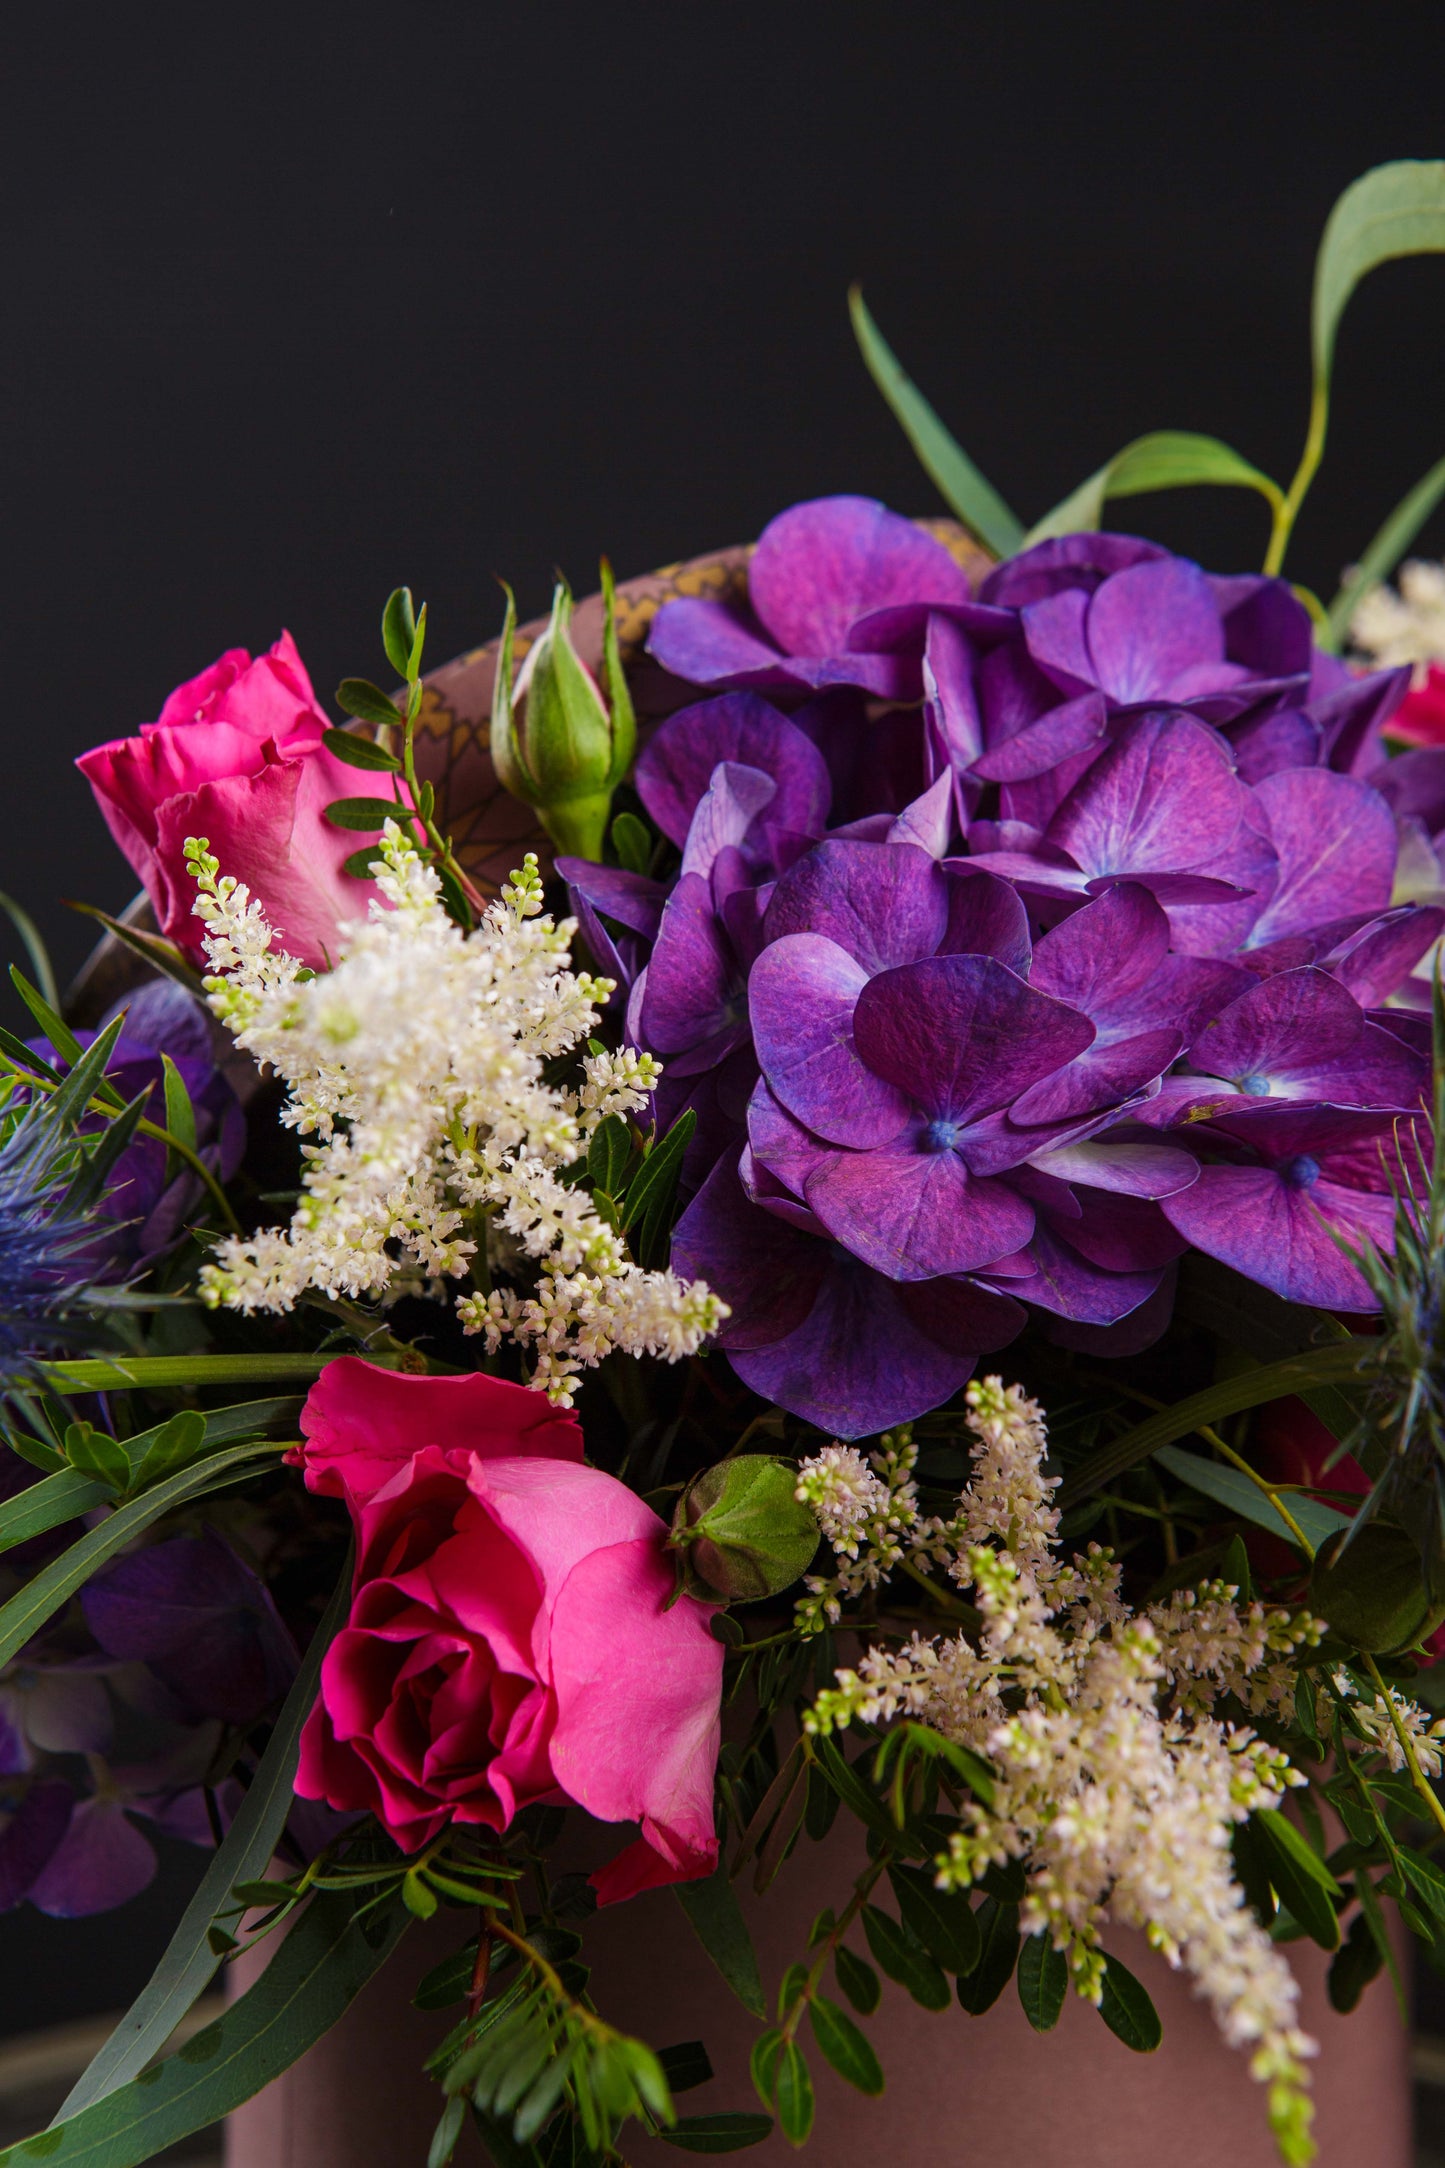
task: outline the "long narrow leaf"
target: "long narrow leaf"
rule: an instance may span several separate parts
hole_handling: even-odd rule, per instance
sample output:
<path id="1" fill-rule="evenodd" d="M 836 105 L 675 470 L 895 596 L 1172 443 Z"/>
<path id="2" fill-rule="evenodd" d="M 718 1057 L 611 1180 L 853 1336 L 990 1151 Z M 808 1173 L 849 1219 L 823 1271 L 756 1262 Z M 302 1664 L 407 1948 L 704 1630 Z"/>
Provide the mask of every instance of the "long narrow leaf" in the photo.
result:
<path id="1" fill-rule="evenodd" d="M 403 1908 L 358 1919 L 350 1896 L 316 1897 L 278 1947 L 261 1978 L 220 2017 L 154 2070 L 113 2092 L 37 2139 L 24 2140 L 0 2152 L 0 2168 L 22 2168 L 43 2158 L 53 2168 L 133 2168 L 225 2116 L 287 2069 L 340 2018 L 349 2004 L 390 1955 L 409 1919 Z"/>
<path id="2" fill-rule="evenodd" d="M 112 1495 L 108 1486 L 87 1476 L 78 1469 L 66 1467 L 42 1479 L 0 1505 L 0 1553 L 67 1522 L 101 1504 Z"/>
<path id="3" fill-rule="evenodd" d="M 111 1557 L 166 1511 L 220 1484 L 244 1464 L 275 1453 L 273 1446 L 251 1439 L 198 1461 L 119 1509 L 32 1578 L 0 1611 L 0 1667 L 9 1662 L 43 1625 Z"/>
<path id="4" fill-rule="evenodd" d="M 210 1356 L 115 1357 L 52 1362 L 39 1365 L 51 1390 L 62 1395 L 133 1389 L 185 1388 L 253 1383 L 312 1382 L 334 1357 L 330 1354 L 255 1354 Z M 379 1354 L 367 1358 L 379 1367 L 397 1367 L 401 1358 Z"/>
<path id="5" fill-rule="evenodd" d="M 1156 1450 L 1153 1458 L 1194 1490 L 1233 1513 L 1292 1543 L 1296 1542 L 1291 1530 L 1262 1490 L 1239 1470 L 1166 1445 Z M 1323 1502 L 1291 1492 L 1282 1501 L 1311 1546 L 1316 1549 L 1329 1537 L 1350 1526 L 1349 1517 Z"/>
<path id="6" fill-rule="evenodd" d="M 933 409 L 903 369 L 870 314 L 857 287 L 849 295 L 852 324 L 865 364 L 941 495 L 963 525 L 999 558 L 1011 555 L 1021 547 L 1024 527 L 942 424 Z"/>
<path id="7" fill-rule="evenodd" d="M 1276 1399 L 1299 1394 L 1315 1386 L 1352 1377 L 1370 1351 L 1367 1343 L 1351 1342 L 1317 1349 L 1228 1378 L 1148 1418 L 1123 1436 L 1099 1449 L 1068 1473 L 1055 1500 L 1062 1507 L 1074 1504 L 1127 1470 L 1204 1425 L 1214 1425 L 1223 1418 Z"/>
<path id="8" fill-rule="evenodd" d="M 1099 529 L 1107 499 L 1194 486 L 1250 487 L 1258 491 L 1275 510 L 1284 500 L 1280 487 L 1221 440 L 1192 432 L 1164 431 L 1151 433 L 1131 442 L 1043 518 L 1027 533 L 1025 547 L 1056 536 Z"/>
<path id="9" fill-rule="evenodd" d="M 1343 643 L 1360 600 L 1366 591 L 1389 576 L 1445 493 L 1445 457 L 1440 458 L 1398 504 L 1370 542 L 1347 581 L 1342 586 L 1328 612 L 1328 625 L 1337 645 Z"/>
<path id="10" fill-rule="evenodd" d="M 316 1630 L 238 1812 L 185 1911 L 151 1979 L 73 2087 L 54 2121 L 65 2121 L 135 2077 L 160 2050 L 209 1983 L 220 1961 L 209 1944 L 208 1931 L 235 1885 L 265 1874 L 291 1808 L 301 1731 L 317 1695 L 322 1660 L 347 1611 L 350 1599 L 350 1558 Z"/>
<path id="11" fill-rule="evenodd" d="M 15 899 L 0 890 L 0 908 L 11 921 L 23 945 L 43 997 L 53 1011 L 60 1008 L 60 999 L 48 952 L 39 931 L 31 917 Z"/>

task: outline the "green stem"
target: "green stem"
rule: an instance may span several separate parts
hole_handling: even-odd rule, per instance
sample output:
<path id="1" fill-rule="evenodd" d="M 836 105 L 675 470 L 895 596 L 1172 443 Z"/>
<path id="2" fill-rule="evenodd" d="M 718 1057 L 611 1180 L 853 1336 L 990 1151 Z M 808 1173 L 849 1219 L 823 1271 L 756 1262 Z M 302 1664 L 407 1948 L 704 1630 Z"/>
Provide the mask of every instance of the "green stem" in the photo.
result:
<path id="1" fill-rule="evenodd" d="M 1445 1809 L 1425 1775 L 1419 1761 L 1414 1742 L 1399 1716 L 1393 1693 L 1381 1675 L 1373 1655 L 1364 1652 L 1363 1662 L 1380 1698 L 1384 1701 L 1396 1736 L 1409 1769 L 1414 1788 L 1425 1804 L 1431 1817 L 1441 1831 L 1445 1834 Z"/>
<path id="2" fill-rule="evenodd" d="M 1270 540 L 1263 567 L 1267 575 L 1279 574 L 1298 511 L 1322 459 L 1328 420 L 1328 388 L 1322 383 L 1317 383 L 1313 391 L 1306 440 L 1299 466 L 1282 503 L 1275 509 Z"/>
<path id="3" fill-rule="evenodd" d="M 1315 1551 L 1297 1521 L 1284 1504 L 1279 1492 L 1215 1431 L 1201 1425 L 1198 1433 L 1239 1471 L 1247 1476 L 1266 1497 L 1308 1560 L 1314 1563 Z"/>
<path id="4" fill-rule="evenodd" d="M 50 1390 L 62 1396 L 99 1391 L 135 1389 L 149 1390 L 249 1383 L 308 1382 L 318 1377 L 329 1362 L 337 1358 L 332 1354 L 256 1354 L 239 1355 L 122 1357 L 48 1362 L 38 1365 Z M 416 1369 L 423 1360 L 409 1351 L 406 1356 L 386 1355 L 368 1358 L 378 1367 Z"/>
<path id="5" fill-rule="evenodd" d="M 790 2040 L 794 2037 L 805 2010 L 818 1988 L 828 1963 L 889 1864 L 892 1854 L 885 1850 L 856 1881 L 853 1894 L 833 1928 L 825 1938 L 803 1985 L 782 2026 L 783 2038 Z"/>

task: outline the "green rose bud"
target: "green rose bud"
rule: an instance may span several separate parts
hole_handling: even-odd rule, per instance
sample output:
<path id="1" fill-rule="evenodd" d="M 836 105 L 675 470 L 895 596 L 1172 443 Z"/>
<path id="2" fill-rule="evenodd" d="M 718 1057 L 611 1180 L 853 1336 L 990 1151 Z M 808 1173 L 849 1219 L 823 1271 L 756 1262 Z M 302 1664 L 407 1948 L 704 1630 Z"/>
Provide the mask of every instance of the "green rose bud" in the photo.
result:
<path id="1" fill-rule="evenodd" d="M 765 1455 L 744 1455 L 724 1461 L 696 1476 L 683 1493 L 675 1513 L 670 1541 L 679 1552 L 680 1581 L 687 1592 L 709 1601 L 750 1602 L 782 1591 L 798 1579 L 810 1564 L 819 1543 L 819 1526 L 810 1508 L 796 1498 L 797 1472 L 793 1466 Z"/>
<path id="2" fill-rule="evenodd" d="M 610 567 L 604 559 L 601 574 L 604 604 L 603 679 L 607 695 L 578 655 L 571 636 L 572 597 L 564 582 L 556 587 L 549 626 L 530 649 L 514 682 L 515 603 L 510 589 L 494 689 L 490 748 L 498 777 L 511 794 L 534 806 L 558 851 L 601 861 L 613 791 L 630 769 L 636 745 L 636 717 L 622 668 L 615 621 L 615 588 Z"/>
<path id="3" fill-rule="evenodd" d="M 1310 1591 L 1310 1605 L 1343 1640 L 1369 1653 L 1382 1654 L 1408 1648 L 1435 1628 L 1445 1614 L 1445 1607 L 1432 1605 L 1423 1583 L 1419 1550 L 1407 1532 L 1376 1519 L 1363 1528 L 1346 1547 L 1344 1530 L 1328 1539 L 1317 1555 Z"/>

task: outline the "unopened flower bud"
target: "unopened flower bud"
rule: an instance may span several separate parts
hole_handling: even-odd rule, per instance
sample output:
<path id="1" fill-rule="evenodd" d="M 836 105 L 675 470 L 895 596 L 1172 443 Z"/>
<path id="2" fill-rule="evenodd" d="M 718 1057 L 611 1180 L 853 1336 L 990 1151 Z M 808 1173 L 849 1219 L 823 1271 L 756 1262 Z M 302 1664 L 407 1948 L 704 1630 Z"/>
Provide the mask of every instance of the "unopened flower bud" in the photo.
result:
<path id="1" fill-rule="evenodd" d="M 807 1569 L 819 1544 L 818 1522 L 809 1507 L 796 1499 L 797 1471 L 792 1465 L 765 1455 L 745 1455 L 724 1461 L 696 1476 L 685 1490 L 676 1510 L 670 1541 L 681 1553 L 680 1572 L 687 1591 L 707 1601 L 753 1602 L 786 1589 Z"/>
<path id="2" fill-rule="evenodd" d="M 1403 1530 L 1374 1519 L 1346 1544 L 1344 1531 L 1329 1539 L 1317 1556 L 1310 1592 L 1310 1604 L 1339 1636 L 1367 1653 L 1385 1653 L 1405 1649 L 1433 1630 L 1445 1613 L 1439 1605 L 1433 1605 L 1423 1584 L 1420 1556 L 1414 1540 Z"/>
<path id="3" fill-rule="evenodd" d="M 491 754 L 498 776 L 508 792 L 534 806 L 558 851 L 600 862 L 613 792 L 631 767 L 636 741 L 636 717 L 622 668 L 615 621 L 615 588 L 609 565 L 602 561 L 604 620 L 602 687 L 578 655 L 571 634 L 572 596 L 564 582 L 556 587 L 549 626 L 530 649 L 514 682 L 512 657 L 517 614 L 510 589 L 495 683 L 491 724 Z"/>

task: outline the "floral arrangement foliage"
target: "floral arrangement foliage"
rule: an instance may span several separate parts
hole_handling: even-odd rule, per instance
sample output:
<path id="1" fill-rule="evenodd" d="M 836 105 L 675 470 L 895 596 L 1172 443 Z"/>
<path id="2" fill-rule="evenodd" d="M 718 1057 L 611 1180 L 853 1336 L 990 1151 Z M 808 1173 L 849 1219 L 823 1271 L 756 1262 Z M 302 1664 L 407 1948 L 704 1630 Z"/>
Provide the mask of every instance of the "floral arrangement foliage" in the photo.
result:
<path id="1" fill-rule="evenodd" d="M 29 920 L 16 1030 L 0 1029 L 0 1901 L 70 1918 L 124 1904 L 155 1872 L 152 1828 L 210 1854 L 159 1970 L 44 2135 L 0 2156 L 129 2168 L 232 2109 L 331 2025 L 419 1919 L 451 1919 L 456 1947 L 415 1993 L 437 2015 L 435 2168 L 471 2121 L 502 2168 L 620 2161 L 628 2119 L 685 2152 L 808 2139 L 822 2065 L 867 2095 L 886 2085 L 867 2022 L 888 1977 L 926 2009 L 984 2014 L 1011 1985 L 1042 2032 L 1073 1988 L 1129 2050 L 1159 2046 L 1159 2016 L 1110 1939 L 1131 1926 L 1189 1979 L 1256 2076 L 1284 2160 L 1311 2159 L 1310 2062 L 1289 1945 L 1319 1943 L 1339 2011 L 1398 1969 L 1386 1905 L 1444 1968 L 1445 1393 L 1439 1348 L 1445 1227 L 1445 570 L 1400 560 L 1445 489 L 1443 461 L 1390 517 L 1328 607 L 1280 569 L 1326 435 L 1334 335 L 1353 284 L 1387 256 L 1445 247 L 1445 166 L 1399 163 L 1359 180 L 1331 214 L 1316 275 L 1311 424 L 1288 489 L 1211 437 L 1141 437 L 1026 532 L 911 385 L 855 294 L 862 353 L 954 514 L 993 559 L 977 582 L 936 534 L 856 494 L 792 506 L 763 529 L 739 596 L 669 601 L 648 636 L 672 712 L 640 731 L 604 565 L 600 652 L 581 652 L 565 586 L 520 664 L 509 594 L 490 727 L 495 770 L 551 842 L 489 900 L 468 876 L 416 761 L 427 613 L 393 593 L 381 634 L 400 692 L 348 678 L 331 724 L 288 634 L 259 659 L 236 649 L 171 695 L 156 721 L 80 761 L 153 914 L 106 922 L 134 963 L 134 991 L 92 1030 L 67 1015 Z M 591 1913 L 669 1886 L 756 2028 L 753 2105 L 679 2115 L 675 2096 L 712 2077 L 704 2043 L 651 2047 L 614 2027 L 585 1961 Z M 1221 575 L 1102 520 L 1108 500 L 1191 483 L 1256 490 L 1272 522 L 1262 571 Z M 764 1891 L 845 1815 L 839 1889 L 779 1983 L 760 1979 L 737 1877 Z M 146 2071 L 221 1965 L 275 1937 L 269 1964 L 200 2040 Z"/>

